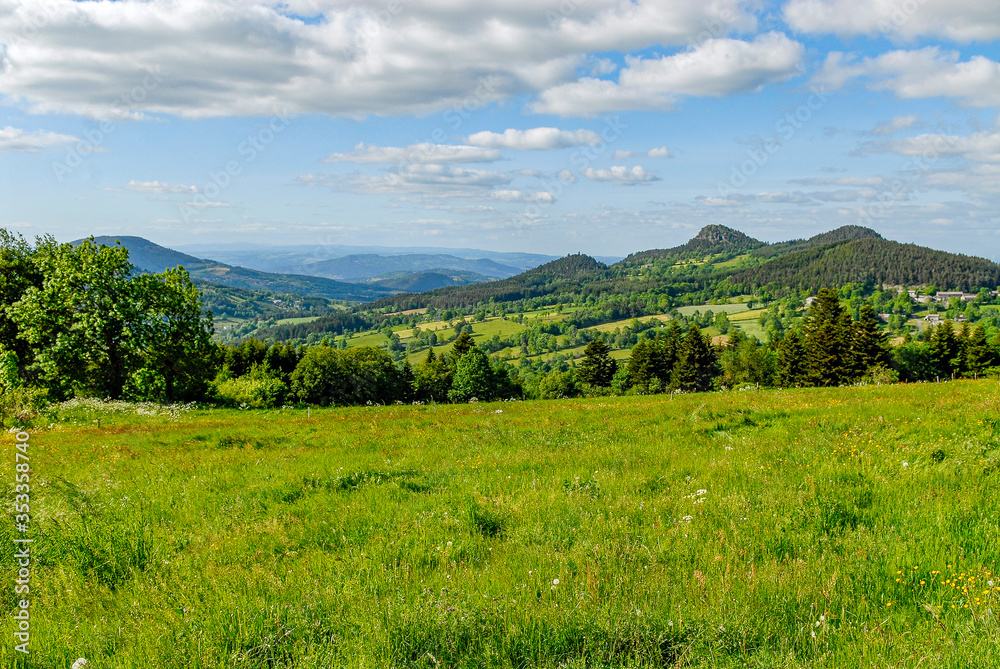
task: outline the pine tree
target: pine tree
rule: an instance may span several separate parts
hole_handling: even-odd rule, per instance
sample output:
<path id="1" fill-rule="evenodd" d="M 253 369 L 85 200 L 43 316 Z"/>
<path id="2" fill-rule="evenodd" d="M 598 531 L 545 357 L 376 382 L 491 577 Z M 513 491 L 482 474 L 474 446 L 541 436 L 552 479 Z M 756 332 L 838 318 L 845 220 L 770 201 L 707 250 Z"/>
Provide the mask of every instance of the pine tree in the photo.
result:
<path id="1" fill-rule="evenodd" d="M 825 386 L 836 386 L 849 379 L 851 374 L 849 355 L 849 344 L 851 325 L 850 314 L 842 307 L 838 294 L 834 291 L 827 289 L 821 289 L 809 310 L 803 329 L 804 357 L 804 385 Z"/>
<path id="2" fill-rule="evenodd" d="M 715 352 L 708 337 L 702 335 L 697 325 L 692 324 L 682 340 L 679 348 L 677 365 L 674 369 L 673 380 L 675 387 L 685 391 L 707 391 L 712 389 L 712 381 L 719 371 Z"/>
<path id="3" fill-rule="evenodd" d="M 931 358 L 936 374 L 941 378 L 949 378 L 953 374 L 961 374 L 961 344 L 955 333 L 953 323 L 948 320 L 933 328 L 930 341 L 931 349 Z"/>
<path id="4" fill-rule="evenodd" d="M 881 329 L 879 320 L 871 304 L 865 304 L 860 307 L 859 320 L 852 324 L 850 334 L 849 363 L 853 378 L 859 378 L 865 376 L 871 368 L 879 366 L 889 367 L 891 362 L 891 354 L 886 336 Z"/>
<path id="5" fill-rule="evenodd" d="M 777 383 L 783 387 L 799 387 L 805 384 L 806 380 L 805 371 L 805 348 L 802 337 L 796 330 L 788 331 L 778 344 L 777 351 Z"/>
<path id="6" fill-rule="evenodd" d="M 982 374 L 988 369 L 998 364 L 997 353 L 989 344 L 985 328 L 981 323 L 972 330 L 966 342 L 965 349 L 965 366 L 968 372 L 976 374 Z"/>
<path id="7" fill-rule="evenodd" d="M 467 353 L 477 345 L 471 335 L 467 332 L 461 332 L 455 339 L 451 352 L 451 359 L 452 365 L 457 365 L 457 362 Z"/>
<path id="8" fill-rule="evenodd" d="M 590 342 L 587 346 L 584 353 L 585 356 L 578 369 L 577 376 L 580 381 L 594 386 L 609 387 L 617 369 L 617 363 L 610 355 L 610 348 L 601 337 Z"/>

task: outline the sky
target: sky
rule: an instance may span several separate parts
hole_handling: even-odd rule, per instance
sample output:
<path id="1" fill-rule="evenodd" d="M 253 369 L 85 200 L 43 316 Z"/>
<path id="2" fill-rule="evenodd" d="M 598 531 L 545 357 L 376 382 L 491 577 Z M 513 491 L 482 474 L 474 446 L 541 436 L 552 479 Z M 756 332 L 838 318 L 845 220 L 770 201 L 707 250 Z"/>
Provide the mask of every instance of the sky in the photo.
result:
<path id="1" fill-rule="evenodd" d="M 289 0 L 0 0 L 0 226 L 29 237 L 50 233 L 62 242 L 89 235 L 138 235 L 165 245 L 227 243 L 468 247 L 558 255 L 577 252 L 607 256 L 682 244 L 706 224 L 723 224 L 770 242 L 811 236 L 844 225 L 865 225 L 891 239 L 1000 260 L 1000 4 L 995 0 Z"/>

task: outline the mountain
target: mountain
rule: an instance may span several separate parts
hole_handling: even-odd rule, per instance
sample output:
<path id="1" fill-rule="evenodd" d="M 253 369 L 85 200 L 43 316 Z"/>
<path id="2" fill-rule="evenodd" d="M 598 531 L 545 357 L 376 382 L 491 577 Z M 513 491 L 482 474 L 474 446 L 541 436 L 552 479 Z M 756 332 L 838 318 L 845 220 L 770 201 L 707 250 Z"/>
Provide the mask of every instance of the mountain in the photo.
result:
<path id="1" fill-rule="evenodd" d="M 718 254 L 739 254 L 748 252 L 768 245 L 764 242 L 753 238 L 739 231 L 720 225 L 710 225 L 704 227 L 696 236 L 683 245 L 668 249 L 653 249 L 632 254 L 627 257 L 618 264 L 625 266 L 630 266 L 648 263 L 654 260 L 669 258 L 678 258 L 695 254 L 702 256 Z"/>
<path id="2" fill-rule="evenodd" d="M 980 288 L 994 288 L 1000 284 L 1000 265 L 985 259 L 939 251 L 911 244 L 905 244 L 876 237 L 866 236 L 791 252 L 757 266 L 738 271 L 728 278 L 731 283 L 751 288 L 772 285 L 784 288 L 815 289 L 826 286 L 838 286 L 847 283 L 902 286 L 936 286 L 941 290 L 971 291 Z"/>
<path id="3" fill-rule="evenodd" d="M 141 237 L 129 236 L 103 236 L 94 238 L 95 243 L 113 246 L 117 241 L 129 251 L 130 261 L 140 270 L 157 273 L 179 265 L 188 270 L 193 279 L 250 290 L 260 290 L 286 294 L 294 294 L 339 300 L 358 301 L 377 299 L 395 292 L 382 287 L 340 282 L 325 278 L 301 275 L 268 273 L 199 258 L 158 245 Z M 83 240 L 78 240 L 72 244 L 79 244 Z"/>
<path id="4" fill-rule="evenodd" d="M 491 281 L 491 278 L 474 272 L 453 271 L 446 269 L 437 268 L 421 272 L 396 272 L 388 276 L 384 276 L 370 282 L 371 284 L 395 291 L 414 293 L 424 292 L 450 286 L 458 286 Z"/>
<path id="5" fill-rule="evenodd" d="M 341 280 L 353 281 L 366 280 L 391 274 L 398 278 L 403 273 L 418 273 L 430 270 L 472 273 L 482 277 L 477 281 L 483 281 L 495 278 L 505 278 L 522 273 L 522 269 L 484 258 L 474 259 L 466 259 L 444 254 L 410 254 L 394 256 L 385 256 L 374 254 L 356 254 L 307 264 L 303 270 L 307 274 Z M 463 281 L 469 283 L 474 281 Z"/>
<path id="6" fill-rule="evenodd" d="M 318 262 L 355 255 L 376 255 L 386 257 L 398 257 L 408 255 L 442 255 L 469 260 L 487 259 L 519 271 L 530 269 L 555 259 L 557 256 L 517 252 L 497 252 L 480 249 L 433 247 L 354 246 L 337 244 L 264 245 L 263 244 L 201 244 L 176 246 L 179 250 L 202 257 L 211 257 L 227 263 L 268 272 L 285 272 L 309 274 L 309 266 Z"/>
<path id="7" fill-rule="evenodd" d="M 816 235 L 808 239 L 791 240 L 791 241 L 765 245 L 752 251 L 751 255 L 757 258 L 770 259 L 793 252 L 814 248 L 822 246 L 861 239 L 882 239 L 881 235 L 874 230 L 861 226 L 849 225 L 841 227 L 829 232 Z"/>
<path id="8" fill-rule="evenodd" d="M 371 305 L 375 308 L 389 307 L 400 310 L 425 307 L 431 305 L 440 308 L 470 306 L 492 300 L 498 302 L 518 300 L 556 294 L 562 292 L 577 292 L 585 283 L 606 278 L 608 266 L 585 254 L 574 254 L 555 260 L 510 278 L 484 283 L 440 289 L 414 295 L 399 295 L 383 299 Z"/>

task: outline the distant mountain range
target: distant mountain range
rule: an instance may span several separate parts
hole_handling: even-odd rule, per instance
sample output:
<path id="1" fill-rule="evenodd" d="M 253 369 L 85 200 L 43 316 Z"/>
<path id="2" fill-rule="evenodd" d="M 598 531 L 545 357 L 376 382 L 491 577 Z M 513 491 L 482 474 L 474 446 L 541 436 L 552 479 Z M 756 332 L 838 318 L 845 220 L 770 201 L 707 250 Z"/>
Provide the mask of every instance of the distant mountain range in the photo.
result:
<path id="1" fill-rule="evenodd" d="M 140 270 L 157 273 L 176 266 L 184 266 L 195 280 L 237 288 L 351 301 L 363 301 L 376 299 L 398 292 L 382 286 L 341 282 L 321 277 L 291 274 L 269 273 L 196 257 L 159 245 L 140 237 L 130 236 L 101 236 L 93 238 L 96 243 L 113 246 L 118 242 L 129 251 L 129 260 Z"/>
<path id="2" fill-rule="evenodd" d="M 610 263 L 582 254 L 556 258 L 534 254 L 493 253 L 472 249 L 365 247 L 323 247 L 332 252 L 366 250 L 318 259 L 313 247 L 229 247 L 227 258 L 251 259 L 260 267 L 296 267 L 296 272 L 266 271 L 199 257 L 158 245 L 139 237 L 97 237 L 97 243 L 113 244 L 120 241 L 137 267 L 154 273 L 182 264 L 196 280 L 220 287 L 210 292 L 218 304 L 240 303 L 245 312 L 253 312 L 253 304 L 298 304 L 316 314 L 321 305 L 296 299 L 326 299 L 368 303 L 373 307 L 397 310 L 432 306 L 443 308 L 544 297 L 558 301 L 560 295 L 626 296 L 649 290 L 675 294 L 705 289 L 723 282 L 748 294 L 763 289 L 808 290 L 851 283 L 871 285 L 934 286 L 942 290 L 995 289 L 1000 283 L 1000 265 L 988 260 L 887 240 L 868 228 L 848 226 L 807 239 L 770 244 L 723 226 L 709 225 L 682 246 L 638 252 Z M 254 295 L 219 292 L 223 290 L 258 291 Z M 373 251 L 396 251 L 397 255 L 382 255 Z"/>

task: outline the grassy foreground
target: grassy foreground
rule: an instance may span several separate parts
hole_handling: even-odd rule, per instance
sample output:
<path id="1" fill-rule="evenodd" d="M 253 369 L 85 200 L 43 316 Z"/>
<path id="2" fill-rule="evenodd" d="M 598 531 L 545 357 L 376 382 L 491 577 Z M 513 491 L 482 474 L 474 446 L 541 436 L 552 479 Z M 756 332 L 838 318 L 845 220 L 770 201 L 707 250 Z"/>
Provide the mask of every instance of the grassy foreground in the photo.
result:
<path id="1" fill-rule="evenodd" d="M 494 404 L 313 410 L 186 412 L 146 417 L 73 408 L 31 436 L 33 536 L 31 656 L 13 652 L 13 521 L 3 518 L 1 666 L 61 668 L 84 656 L 93 668 L 138 667 L 1000 667 L 1000 528 L 1000 388 L 994 380 L 945 384 Z M 2 472 L 7 508 L 13 507 L 14 436 L 5 434 Z"/>

